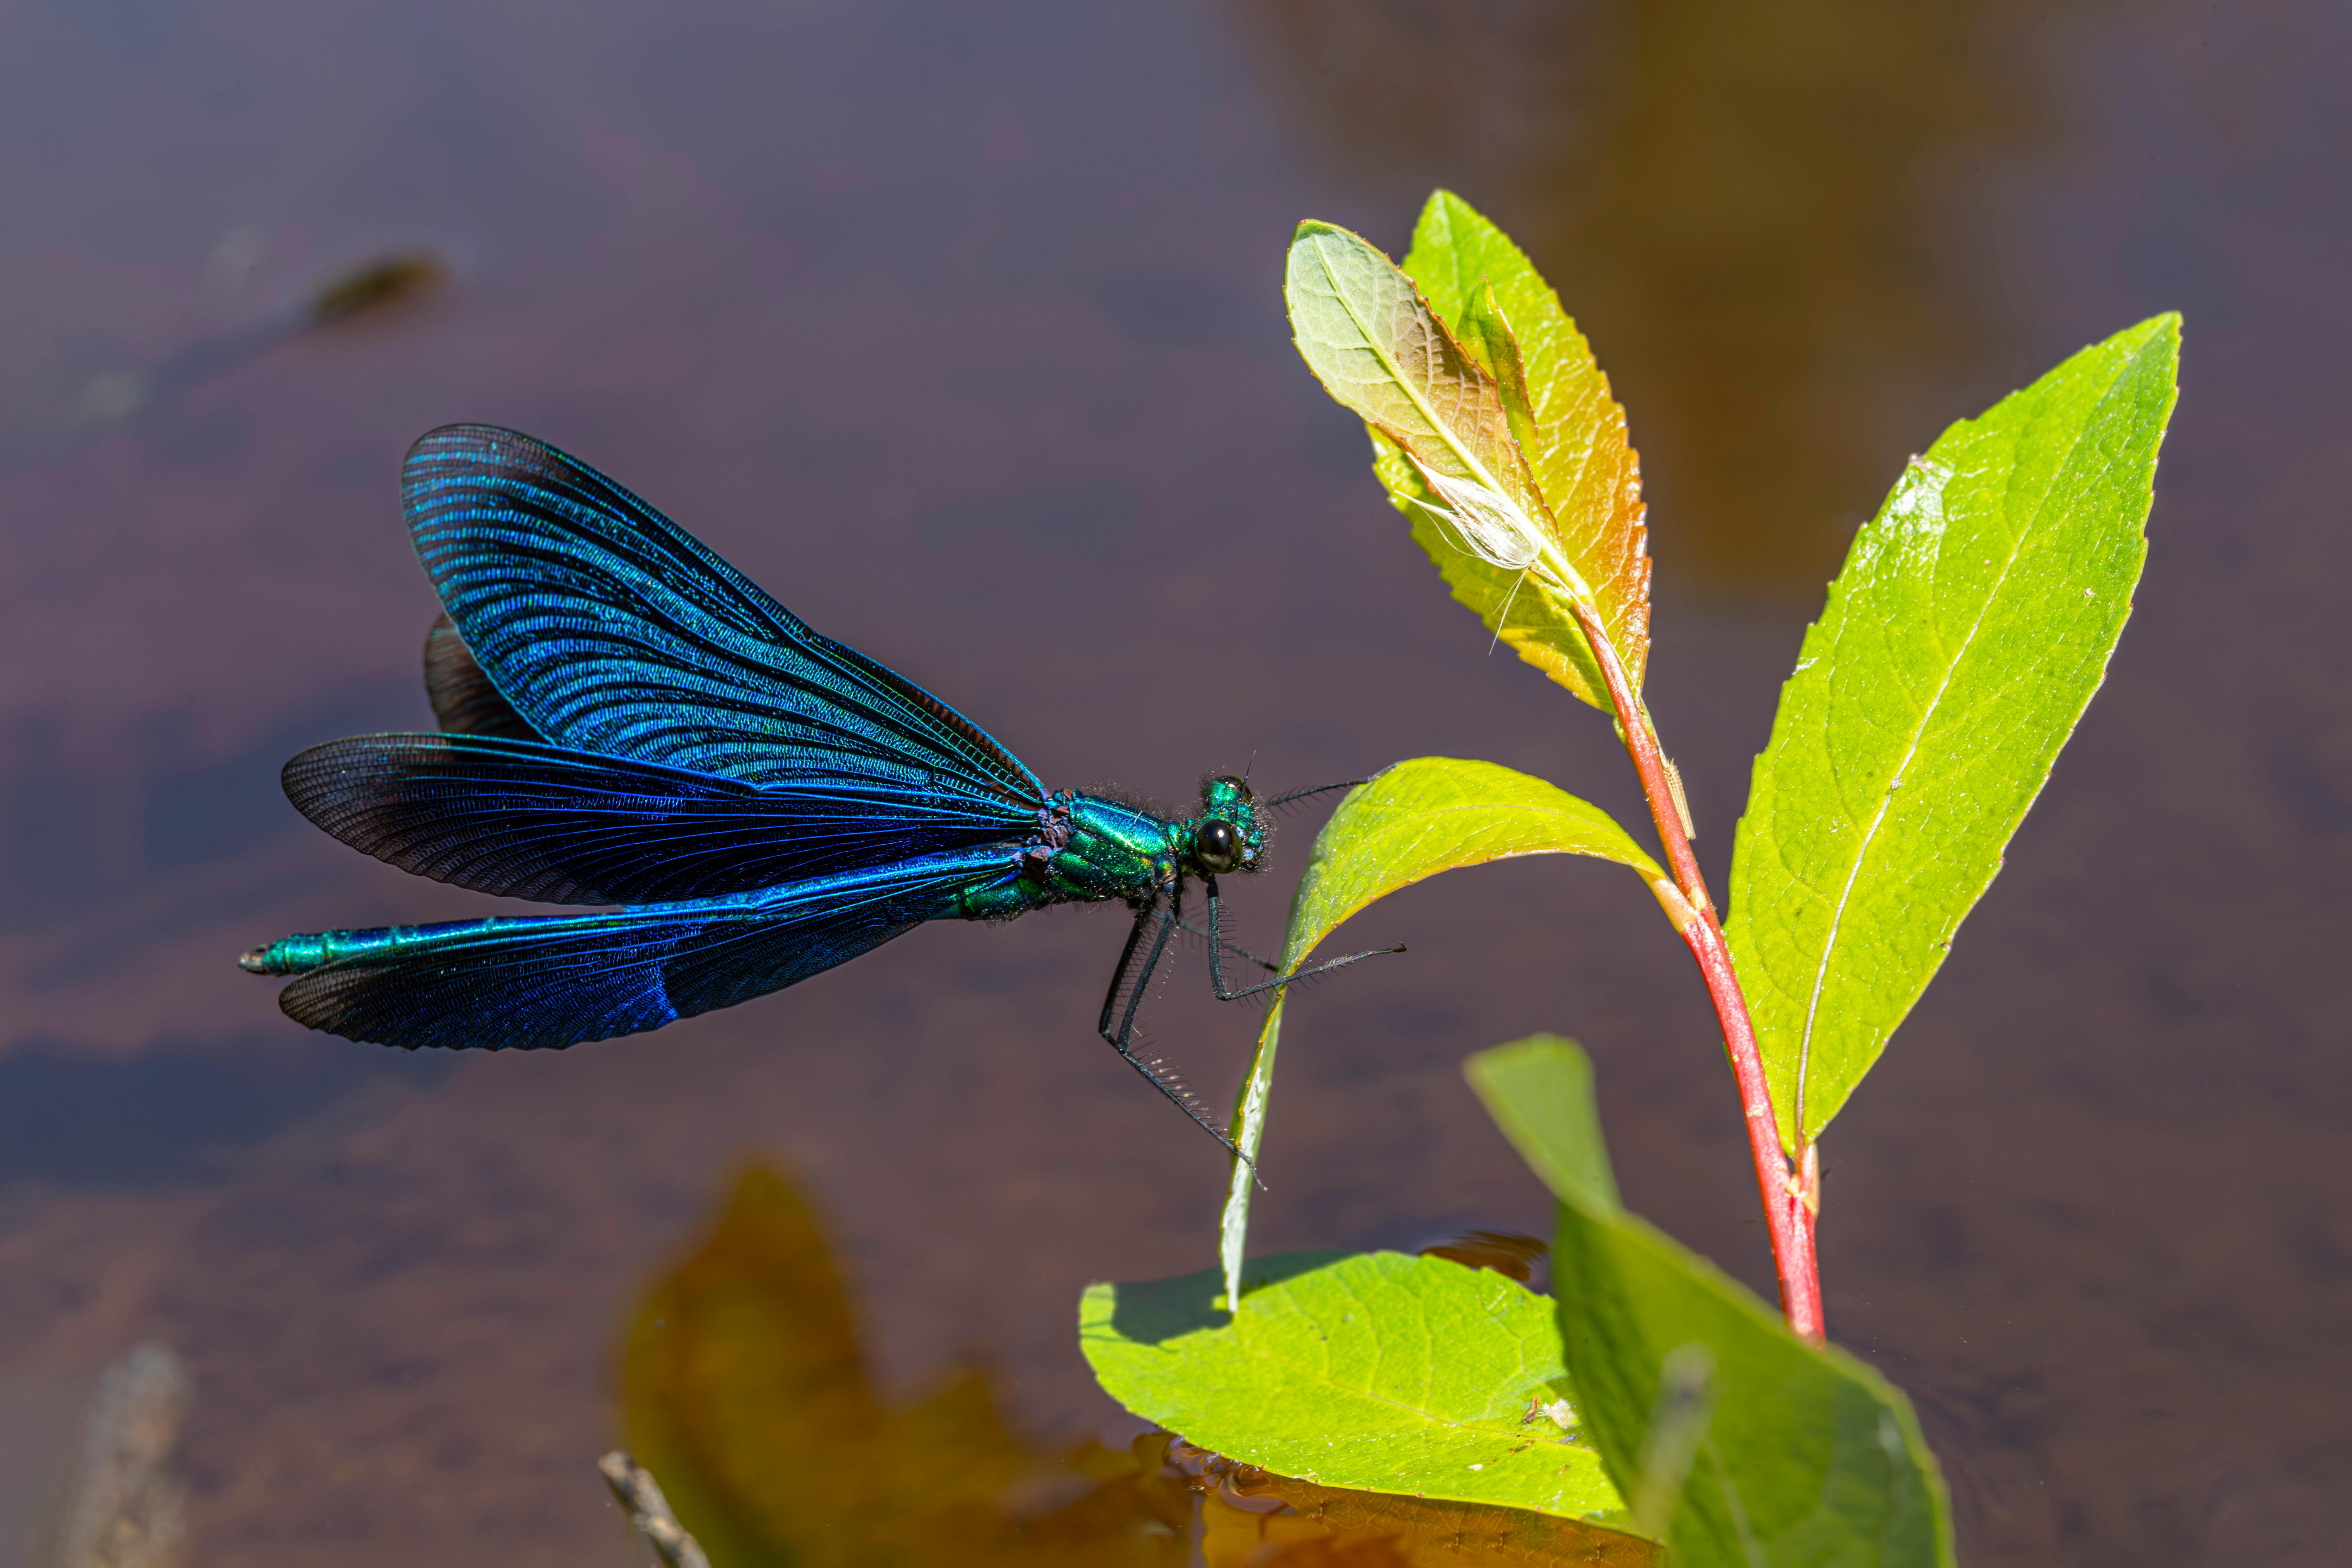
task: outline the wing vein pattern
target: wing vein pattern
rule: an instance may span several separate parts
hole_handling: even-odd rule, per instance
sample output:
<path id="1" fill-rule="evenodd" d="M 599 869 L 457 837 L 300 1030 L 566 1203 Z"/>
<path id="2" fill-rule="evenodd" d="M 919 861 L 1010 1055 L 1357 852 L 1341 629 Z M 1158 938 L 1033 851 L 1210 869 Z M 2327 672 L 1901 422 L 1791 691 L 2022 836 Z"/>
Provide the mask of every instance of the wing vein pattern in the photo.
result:
<path id="1" fill-rule="evenodd" d="M 488 894 L 570 904 L 642 904 L 743 892 L 988 844 L 1011 847 L 1036 832 L 1036 820 L 976 818 L 962 803 L 870 785 L 783 782 L 761 787 L 712 773 L 593 754 L 540 742 L 462 734 L 378 734 L 342 739 L 309 749 L 288 762 L 281 779 L 289 800 L 314 824 L 348 845 L 415 874 Z"/>
<path id="2" fill-rule="evenodd" d="M 448 426 L 420 439 L 404 467 L 404 495 L 415 547 L 450 616 L 486 676 L 533 730 L 559 746 L 727 777 L 755 785 L 852 785 L 963 808 L 976 830 L 1001 837 L 1004 825 L 1031 823 L 1047 794 L 1033 773 L 1000 744 L 940 700 L 856 650 L 818 634 L 656 510 L 593 469 L 529 437 L 488 426 Z"/>

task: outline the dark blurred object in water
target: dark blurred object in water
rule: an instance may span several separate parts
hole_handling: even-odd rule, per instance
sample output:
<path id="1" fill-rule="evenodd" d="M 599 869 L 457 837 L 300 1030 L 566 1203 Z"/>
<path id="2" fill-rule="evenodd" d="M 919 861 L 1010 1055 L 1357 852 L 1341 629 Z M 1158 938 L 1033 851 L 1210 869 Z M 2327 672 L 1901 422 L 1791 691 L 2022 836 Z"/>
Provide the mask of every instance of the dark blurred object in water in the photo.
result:
<path id="1" fill-rule="evenodd" d="M 1524 1284 L 1531 1281 L 1537 1266 L 1549 1255 L 1548 1244 L 1536 1237 L 1517 1232 L 1471 1229 L 1444 1243 L 1421 1247 L 1420 1256 L 1443 1258 L 1473 1268 L 1488 1268 Z"/>
<path id="2" fill-rule="evenodd" d="M 1188 1560 L 1192 1501 L 1185 1479 L 1165 1465 L 1166 1435 L 1147 1435 L 1124 1453 L 1089 1441 L 1057 1456 L 1026 1443 L 1005 1426 L 990 1373 L 970 1366 L 908 1405 L 885 1406 L 869 1383 L 855 1312 L 824 1235 L 805 1201 L 777 1171 L 754 1166 L 739 1176 L 710 1235 L 649 1291 L 626 1338 L 622 1363 L 622 1412 L 631 1450 L 661 1479 L 680 1521 L 726 1567 L 950 1563 L 1031 1568 L 1178 1568 Z"/>
<path id="3" fill-rule="evenodd" d="M 1811 587 L 1828 574 L 1854 524 L 1875 509 L 1890 476 L 1941 428 L 1956 391 L 2000 371 L 2001 317 L 1967 272 L 1969 212 L 1953 165 L 2047 141 L 2054 117 L 2014 55 L 2021 28 L 2076 6 L 2027 8 L 2020 0 L 1959 0 L 1894 8 L 1852 0 L 1758 8 L 1726 0 L 1664 0 L 1626 7 L 1515 0 L 1480 7 L 1477 26 L 1435 0 L 1224 0 L 1297 122 L 1326 160 L 1392 204 L 1396 226 L 1373 237 L 1402 254 L 1404 224 L 1428 185 L 1451 185 L 1514 235 L 1558 287 L 1628 408 L 1654 505 L 1653 551 L 1665 570 L 1726 581 Z"/>
<path id="4" fill-rule="evenodd" d="M 439 289 L 448 276 L 444 263 L 433 254 L 420 250 L 389 255 L 334 278 L 312 294 L 307 305 L 307 326 L 325 327 L 383 312 L 419 301 Z"/>
<path id="5" fill-rule="evenodd" d="M 80 1467 L 52 1562 L 55 1568 L 177 1568 L 188 1556 L 184 1489 L 168 1467 L 190 1403 L 190 1384 L 178 1359 L 163 1344 L 148 1341 L 134 1346 L 102 1373 L 89 1420 Z"/>
<path id="6" fill-rule="evenodd" d="M 184 395 L 309 333 L 363 320 L 380 320 L 436 292 L 449 277 L 446 263 L 429 252 L 414 250 L 389 254 L 331 276 L 294 305 L 239 328 L 201 339 L 148 365 L 95 374 L 83 386 L 77 412 L 84 426 L 104 426 L 120 422 L 161 401 Z"/>

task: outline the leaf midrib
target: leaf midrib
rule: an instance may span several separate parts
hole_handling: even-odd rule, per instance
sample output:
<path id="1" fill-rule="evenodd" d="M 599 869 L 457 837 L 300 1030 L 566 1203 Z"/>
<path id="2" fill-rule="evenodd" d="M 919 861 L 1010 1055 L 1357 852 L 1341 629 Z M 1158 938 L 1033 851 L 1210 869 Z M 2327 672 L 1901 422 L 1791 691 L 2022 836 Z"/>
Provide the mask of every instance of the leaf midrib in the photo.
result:
<path id="1" fill-rule="evenodd" d="M 1322 246 L 1315 247 L 1316 263 L 1323 272 L 1332 298 L 1345 312 L 1370 352 L 1429 426 L 1482 484 L 1500 494 L 1507 493 L 1485 463 L 1471 453 L 1422 395 L 1364 319 L 1355 310 L 1344 286 L 1333 272 Z"/>
<path id="2" fill-rule="evenodd" d="M 1347 292 L 1332 270 L 1322 246 L 1313 247 L 1317 265 L 1322 270 L 1333 299 L 1347 314 L 1362 342 L 1423 418 L 1480 482 L 1499 496 L 1510 494 L 1485 463 L 1471 454 L 1447 424 L 1423 398 L 1348 298 Z M 1586 608 L 1591 605 L 1594 596 L 1583 576 L 1559 544 L 1554 530 L 1538 529 L 1545 552 L 1561 573 L 1570 595 Z"/>
<path id="3" fill-rule="evenodd" d="M 1546 433 L 1550 449 L 1555 452 L 1568 446 L 1559 434 L 1560 420 L 1546 416 L 1546 411 L 1560 401 L 1581 402 L 1563 392 L 1557 373 L 1553 375 L 1528 377 L 1528 403 L 1538 431 Z M 1437 224 L 1440 255 L 1451 273 L 1451 292 L 1466 296 L 1469 274 L 1462 264 L 1466 246 L 1455 236 L 1451 202 L 1441 205 Z M 1600 444 L 1588 433 L 1586 438 L 1572 445 L 1573 472 L 1564 477 L 1565 494 L 1580 493 L 1591 476 L 1594 463 L 1598 460 Z M 1531 325 L 1530 330 L 1542 331 L 1546 344 L 1539 352 L 1563 362 L 1572 357 L 1553 340 L 1561 337 L 1581 339 L 1563 309 L 1559 324 L 1546 320 Z M 1588 343 L 1581 365 L 1574 374 L 1580 383 L 1589 374 L 1599 379 L 1598 364 L 1591 360 Z M 1610 520 L 1607 516 L 1594 519 L 1586 532 L 1589 539 L 1598 539 Z M 1470 231 L 1481 261 L 1489 258 L 1485 237 L 1475 230 Z M 1620 614 L 1606 618 L 1614 630 L 1626 606 L 1622 604 L 1617 606 Z M 1569 529 L 1555 513 L 1554 521 L 1564 539 Z M 1522 252 L 1516 258 L 1532 275 L 1534 270 Z M 1528 453 L 1530 468 L 1539 468 L 1538 454 Z M 1523 353 L 1528 348 L 1528 341 L 1524 336 L 1520 339 Z M 1534 279 L 1538 289 L 1542 287 L 1540 278 Z M 1491 281 L 1492 270 L 1484 275 Z M 1599 598 L 1588 590 L 1588 597 Z M 1496 237 L 1508 241 L 1496 231 Z M 1604 394 L 1603 402 L 1612 402 Z M 1538 477 L 1538 489 L 1543 488 Z M 1544 408 L 1535 406 L 1540 401 Z"/>

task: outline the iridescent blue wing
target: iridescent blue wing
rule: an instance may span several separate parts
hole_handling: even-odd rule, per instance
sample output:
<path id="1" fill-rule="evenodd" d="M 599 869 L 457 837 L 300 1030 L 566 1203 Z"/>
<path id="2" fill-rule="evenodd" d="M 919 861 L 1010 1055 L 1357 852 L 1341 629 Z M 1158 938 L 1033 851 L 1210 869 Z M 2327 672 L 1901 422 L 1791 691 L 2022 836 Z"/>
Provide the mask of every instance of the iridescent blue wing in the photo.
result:
<path id="1" fill-rule="evenodd" d="M 955 889 L 1013 875 L 1007 856 L 974 853 L 933 858 L 860 877 L 828 879 L 753 896 L 574 916 L 514 917 L 288 938 L 246 961 L 257 972 L 299 975 L 280 994 L 281 1008 L 298 1023 L 347 1037 L 409 1047 L 547 1049 L 639 1032 L 781 989 L 869 951 L 926 920 L 951 911 Z"/>
<path id="2" fill-rule="evenodd" d="M 818 785 L 784 782 L 762 786 L 667 766 L 482 735 L 380 734 L 337 740 L 302 752 L 286 764 L 281 777 L 289 798 L 313 823 L 347 844 L 410 872 L 485 893 L 561 903 L 646 904 L 738 893 L 992 844 L 1009 858 L 1015 837 L 1003 824 L 975 818 L 958 803 L 850 783 Z"/>
<path id="3" fill-rule="evenodd" d="M 1044 786 L 1015 757 L 944 703 L 856 650 L 820 636 L 652 507 L 588 467 L 529 437 L 487 426 L 452 426 L 427 434 L 412 451 L 404 468 L 404 496 L 417 551 L 467 646 L 499 691 L 535 731 L 558 745 L 768 785 L 855 786 L 953 806 L 986 822 L 1025 826 L 1045 800 Z"/>

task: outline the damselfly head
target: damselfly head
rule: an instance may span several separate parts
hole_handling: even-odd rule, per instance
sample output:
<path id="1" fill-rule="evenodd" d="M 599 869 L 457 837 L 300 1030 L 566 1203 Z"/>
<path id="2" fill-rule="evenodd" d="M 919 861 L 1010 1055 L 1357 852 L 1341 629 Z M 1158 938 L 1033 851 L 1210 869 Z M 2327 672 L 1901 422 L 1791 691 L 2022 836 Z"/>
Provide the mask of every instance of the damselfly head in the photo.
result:
<path id="1" fill-rule="evenodd" d="M 1198 874 L 1212 876 L 1260 869 L 1266 835 L 1253 795 L 1245 781 L 1230 775 L 1218 775 L 1203 782 L 1202 815 L 1181 825 L 1187 868 Z"/>

